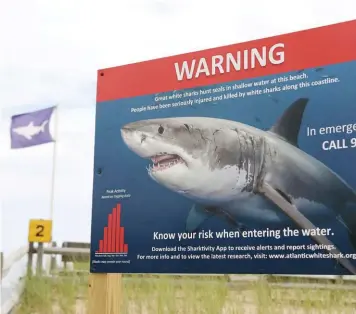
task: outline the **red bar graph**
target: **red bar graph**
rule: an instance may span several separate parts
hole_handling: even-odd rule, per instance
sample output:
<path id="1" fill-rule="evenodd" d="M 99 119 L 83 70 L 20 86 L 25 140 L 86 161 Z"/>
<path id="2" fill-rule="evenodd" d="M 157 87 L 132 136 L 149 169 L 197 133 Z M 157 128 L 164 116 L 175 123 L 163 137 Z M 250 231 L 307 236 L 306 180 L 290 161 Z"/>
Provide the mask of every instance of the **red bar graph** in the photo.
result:
<path id="1" fill-rule="evenodd" d="M 117 217 L 117 221 L 116 225 L 115 234 L 116 239 L 115 240 L 115 250 L 116 252 L 120 252 L 120 244 L 119 246 L 120 240 L 120 227 L 121 219 L 120 221 L 121 215 L 121 208 L 119 204 L 118 204 L 116 208 Z"/>
<path id="2" fill-rule="evenodd" d="M 108 219 L 108 235 L 107 239 L 108 243 L 107 252 L 112 252 L 112 214 L 109 214 Z"/>
<path id="3" fill-rule="evenodd" d="M 108 231 L 108 227 L 104 227 L 104 240 L 103 238 L 104 242 L 104 251 L 107 252 L 108 252 L 108 242 L 107 237 Z"/>
<path id="4" fill-rule="evenodd" d="M 103 240 L 100 240 L 99 245 L 99 252 L 103 252 L 104 251 L 104 247 L 103 244 L 104 246 L 103 242 L 104 244 Z"/>
<path id="5" fill-rule="evenodd" d="M 103 239 L 99 241 L 99 250 L 95 253 L 128 253 L 128 244 L 126 244 L 124 239 L 125 231 L 124 227 L 121 226 L 121 205 L 117 203 L 117 205 L 108 216 L 107 226 L 104 227 L 104 232 Z"/>
<path id="6" fill-rule="evenodd" d="M 124 228 L 122 227 L 120 227 L 119 243 L 119 251 L 122 252 L 123 252 L 124 244 Z"/>
<path id="7" fill-rule="evenodd" d="M 115 252 L 116 248 L 115 242 L 116 236 L 116 222 L 117 218 L 116 217 L 117 208 L 116 206 L 113 210 L 112 215 L 112 233 L 111 237 L 112 241 L 111 251 L 114 252 Z"/>

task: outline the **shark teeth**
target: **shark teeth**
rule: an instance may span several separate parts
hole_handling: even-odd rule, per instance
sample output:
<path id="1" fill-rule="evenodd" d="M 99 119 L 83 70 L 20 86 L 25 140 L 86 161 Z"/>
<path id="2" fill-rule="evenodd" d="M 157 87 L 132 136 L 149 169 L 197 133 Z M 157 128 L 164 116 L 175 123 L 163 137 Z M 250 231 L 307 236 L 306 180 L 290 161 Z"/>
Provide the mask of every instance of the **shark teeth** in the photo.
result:
<path id="1" fill-rule="evenodd" d="M 178 164 L 184 164 L 184 163 L 183 159 L 179 156 L 174 154 L 161 154 L 153 157 L 151 157 L 151 159 L 153 163 L 153 165 L 148 165 L 150 166 L 146 169 L 150 172 L 162 171 L 172 167 Z"/>

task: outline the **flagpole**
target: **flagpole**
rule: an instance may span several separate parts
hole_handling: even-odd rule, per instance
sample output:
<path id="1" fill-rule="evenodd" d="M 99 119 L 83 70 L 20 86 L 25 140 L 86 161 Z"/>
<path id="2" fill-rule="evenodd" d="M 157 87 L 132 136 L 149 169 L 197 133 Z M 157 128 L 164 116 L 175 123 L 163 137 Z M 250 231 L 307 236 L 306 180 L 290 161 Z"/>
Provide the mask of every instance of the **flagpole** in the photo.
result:
<path id="1" fill-rule="evenodd" d="M 54 138 L 53 148 L 52 163 L 51 187 L 50 202 L 50 220 L 53 220 L 54 208 L 54 199 L 55 181 L 55 177 L 57 150 L 58 130 L 58 105 L 55 106 L 54 128 L 53 136 Z"/>
<path id="2" fill-rule="evenodd" d="M 52 168 L 51 181 L 50 202 L 50 211 L 49 218 L 52 222 L 52 237 L 53 235 L 53 225 L 54 227 L 53 220 L 54 210 L 55 180 L 56 166 L 57 152 L 58 130 L 58 103 L 55 107 L 54 122 L 53 138 L 54 140 L 53 144 L 52 157 Z M 46 264 L 46 271 L 48 274 L 50 273 L 52 256 L 51 255 L 47 255 Z M 53 238 L 52 240 L 48 246 L 53 248 Z"/>

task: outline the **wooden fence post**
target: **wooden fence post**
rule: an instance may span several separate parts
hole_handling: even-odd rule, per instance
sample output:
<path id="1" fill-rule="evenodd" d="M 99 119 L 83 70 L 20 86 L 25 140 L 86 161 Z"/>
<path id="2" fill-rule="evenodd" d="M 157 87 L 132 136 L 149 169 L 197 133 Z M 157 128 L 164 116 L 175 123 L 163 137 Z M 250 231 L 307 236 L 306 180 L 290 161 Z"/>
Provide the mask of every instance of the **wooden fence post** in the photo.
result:
<path id="1" fill-rule="evenodd" d="M 3 256 L 3 252 L 0 252 L 0 280 L 2 279 L 3 269 L 3 264 L 4 260 Z"/>
<path id="2" fill-rule="evenodd" d="M 57 268 L 56 255 L 52 254 L 54 255 L 51 255 L 50 264 L 50 273 L 53 273 L 56 269 Z M 53 242 L 52 243 L 52 247 L 57 247 L 57 243 L 55 241 Z"/>
<path id="3" fill-rule="evenodd" d="M 41 276 L 43 268 L 43 253 L 44 249 L 43 244 L 42 242 L 39 242 L 37 248 L 37 260 L 36 275 Z"/>
<path id="4" fill-rule="evenodd" d="M 32 276 L 33 258 L 34 245 L 33 242 L 29 242 L 28 253 L 27 270 L 27 276 Z"/>
<path id="5" fill-rule="evenodd" d="M 123 312 L 121 312 L 122 290 L 122 275 L 114 273 L 106 274 L 97 274 L 89 273 L 89 291 L 88 314 L 119 314 Z"/>

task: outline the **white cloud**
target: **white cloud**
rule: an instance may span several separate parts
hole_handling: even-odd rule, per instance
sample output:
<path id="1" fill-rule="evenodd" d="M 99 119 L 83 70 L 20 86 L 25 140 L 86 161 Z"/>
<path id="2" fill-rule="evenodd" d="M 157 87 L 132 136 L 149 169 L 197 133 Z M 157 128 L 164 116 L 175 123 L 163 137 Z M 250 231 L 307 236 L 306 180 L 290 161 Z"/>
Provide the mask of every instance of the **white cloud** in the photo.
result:
<path id="1" fill-rule="evenodd" d="M 52 144 L 15 151 L 9 149 L 9 117 L 13 114 L 59 103 L 61 110 L 59 118 L 59 136 L 55 198 L 54 235 L 55 240 L 89 240 L 92 190 L 92 175 L 96 77 L 96 70 L 102 68 L 234 43 L 352 19 L 356 10 L 355 0 L 332 1 L 324 0 L 302 0 L 294 2 L 281 0 L 261 1 L 154 0 L 100 1 L 80 0 L 44 1 L 13 0 L 3 3 L 0 15 L 1 48 L 0 69 L 0 103 L 2 114 L 0 135 L 1 155 L 1 181 L 3 250 L 10 250 L 26 241 L 28 218 L 45 217 L 49 214 Z"/>

